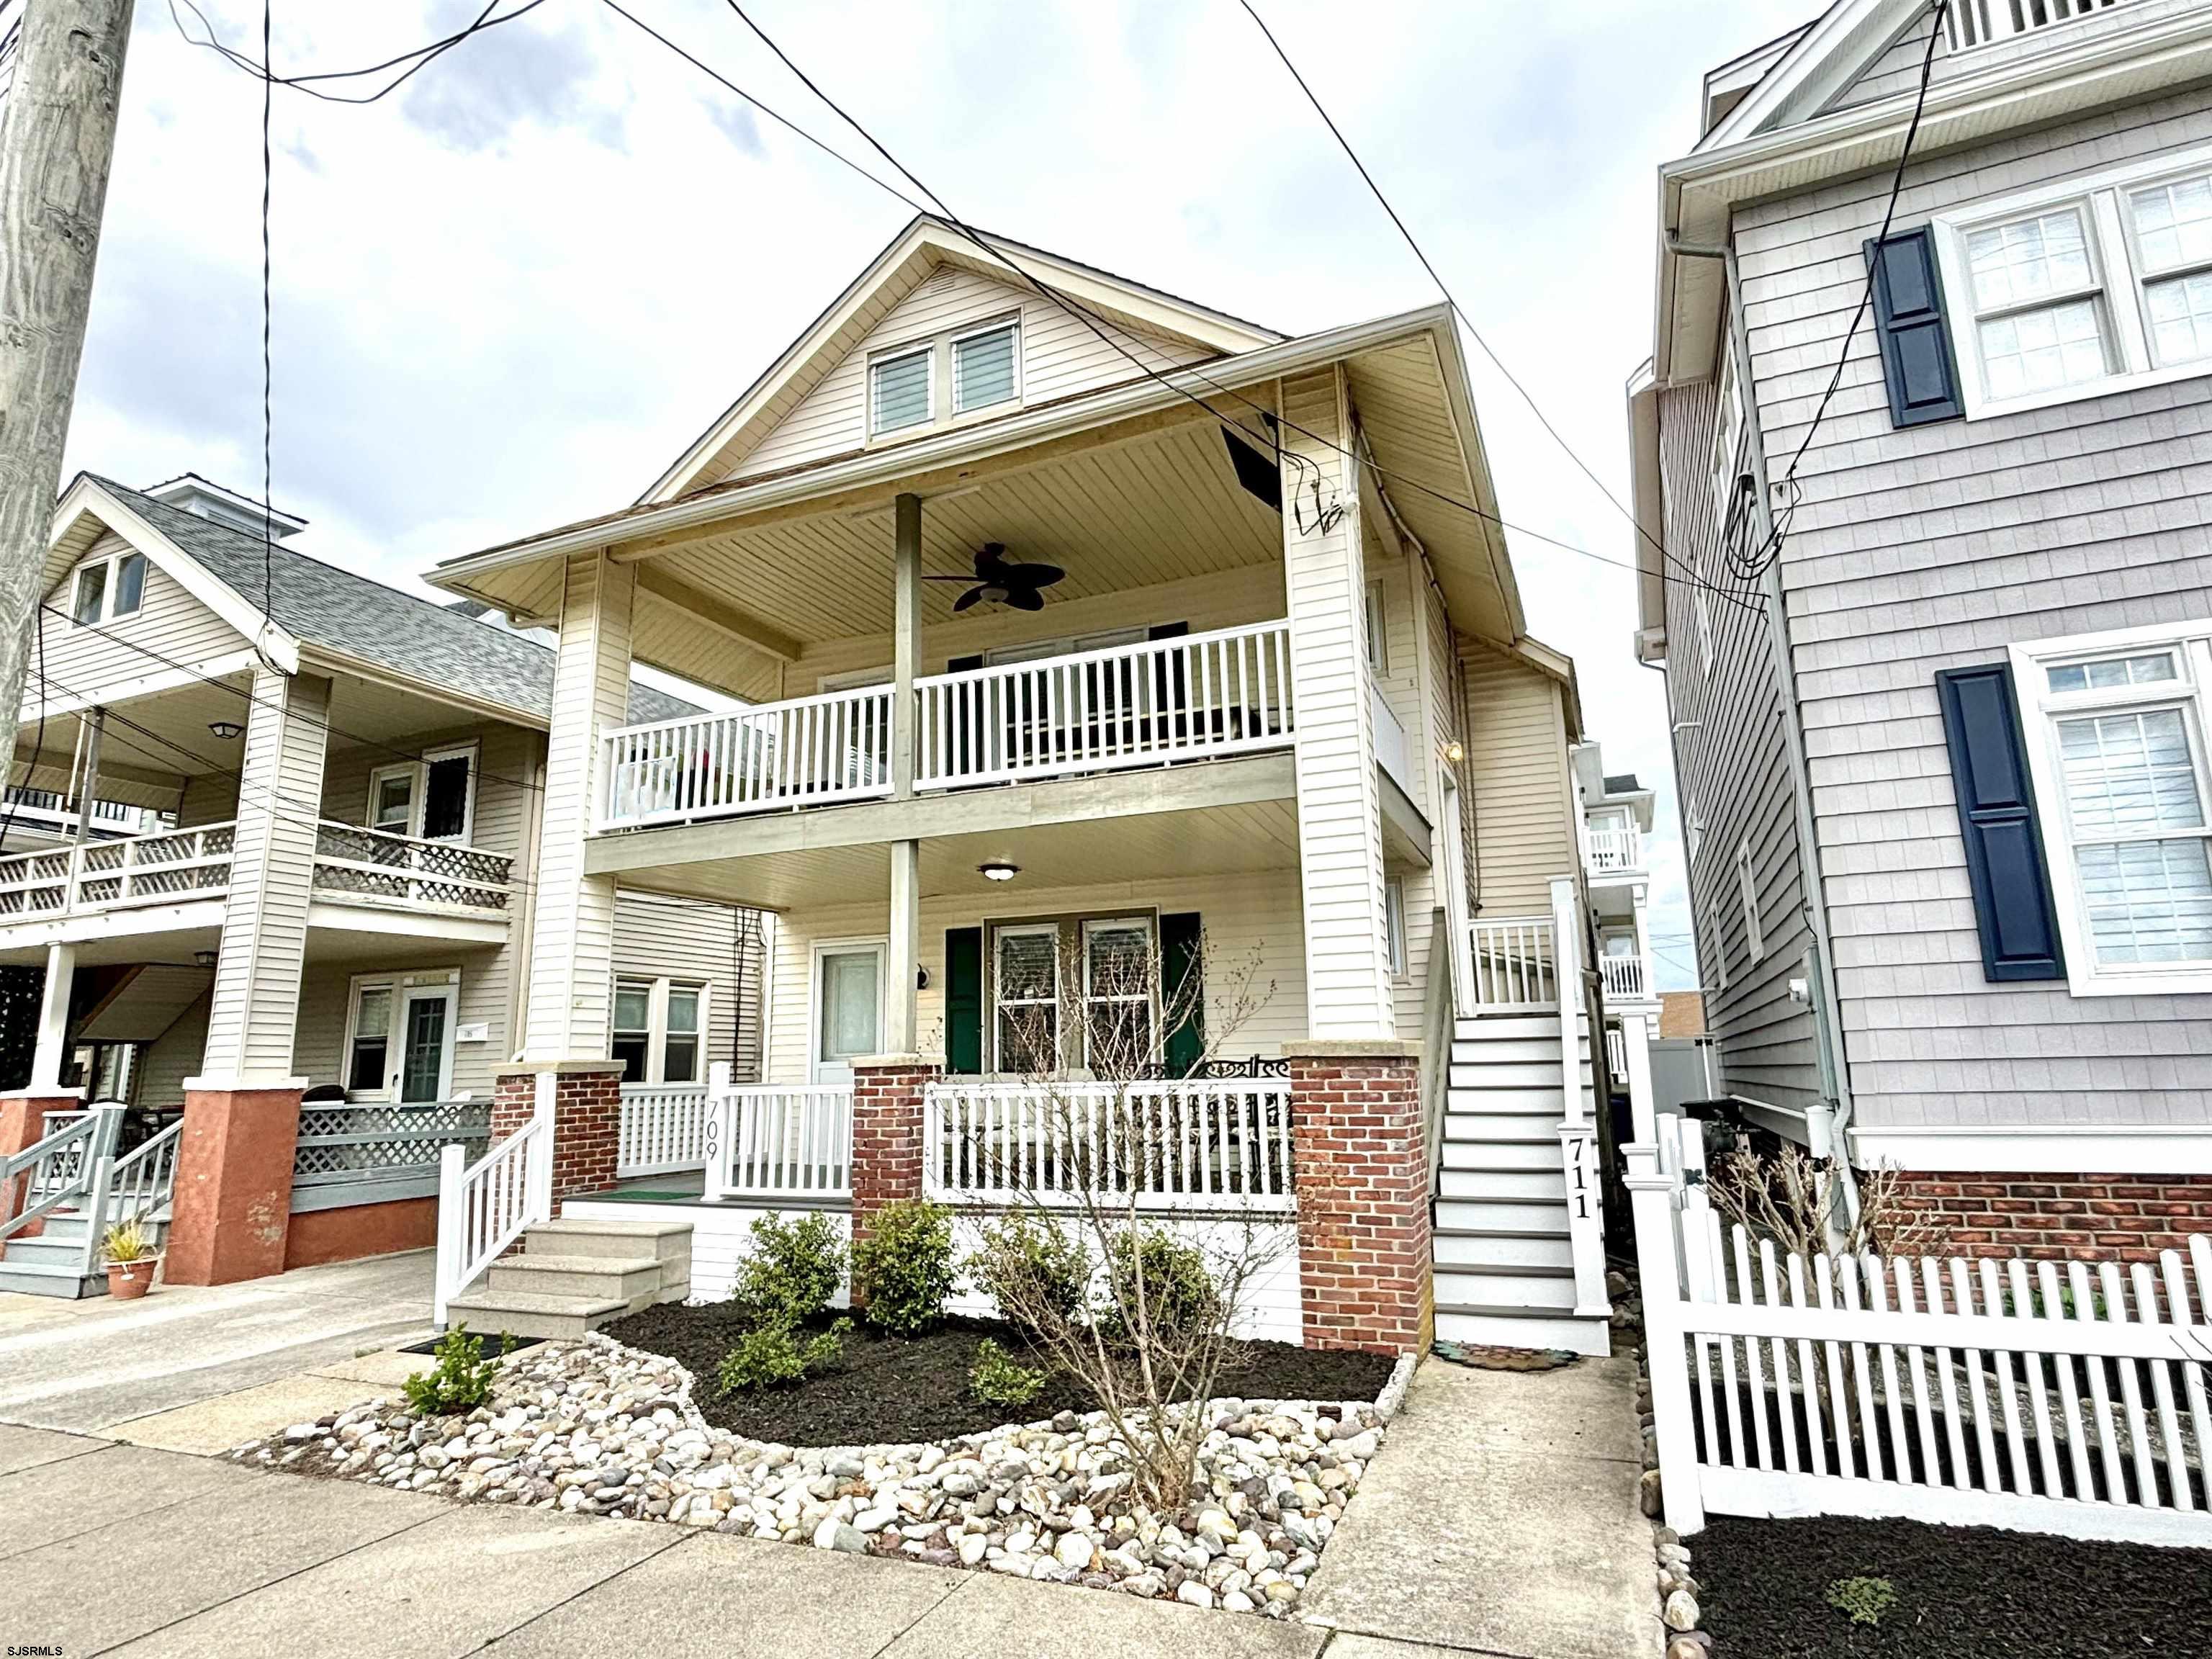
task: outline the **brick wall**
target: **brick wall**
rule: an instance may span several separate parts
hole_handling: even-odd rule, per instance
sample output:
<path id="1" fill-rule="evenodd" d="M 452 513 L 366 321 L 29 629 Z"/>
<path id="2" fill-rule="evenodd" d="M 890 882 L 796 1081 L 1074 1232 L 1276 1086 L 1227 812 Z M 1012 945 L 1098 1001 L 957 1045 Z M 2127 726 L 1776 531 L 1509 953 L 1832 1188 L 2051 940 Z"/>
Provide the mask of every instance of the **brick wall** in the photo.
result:
<path id="1" fill-rule="evenodd" d="M 851 1215 L 854 1238 L 866 1237 L 872 1215 L 889 1203 L 920 1197 L 922 1190 L 922 1121 L 924 1090 L 942 1069 L 933 1062 L 902 1060 L 892 1066 L 854 1067 L 851 1136 Z"/>
<path id="2" fill-rule="evenodd" d="M 1949 1230 L 1949 1251 L 1960 1255 L 2154 1261 L 2160 1250 L 2183 1248 L 2191 1233 L 2212 1234 L 2212 1176 L 2146 1176 L 2116 1174 L 1911 1172 L 1899 1175 L 1900 1191 L 1911 1204 L 1933 1213 Z"/>
<path id="3" fill-rule="evenodd" d="M 567 1196 L 608 1190 L 615 1183 L 620 1118 L 620 1072 L 609 1070 L 558 1073 L 556 1079 L 552 1198 L 556 1206 Z M 503 1073 L 495 1083 L 490 1134 L 494 1146 L 526 1124 L 535 1109 L 536 1073 Z"/>
<path id="4" fill-rule="evenodd" d="M 1432 1330 L 1430 1224 L 1417 1061 L 1405 1057 L 1294 1056 L 1290 1060 L 1304 1346 L 1395 1353 L 1425 1350 Z"/>

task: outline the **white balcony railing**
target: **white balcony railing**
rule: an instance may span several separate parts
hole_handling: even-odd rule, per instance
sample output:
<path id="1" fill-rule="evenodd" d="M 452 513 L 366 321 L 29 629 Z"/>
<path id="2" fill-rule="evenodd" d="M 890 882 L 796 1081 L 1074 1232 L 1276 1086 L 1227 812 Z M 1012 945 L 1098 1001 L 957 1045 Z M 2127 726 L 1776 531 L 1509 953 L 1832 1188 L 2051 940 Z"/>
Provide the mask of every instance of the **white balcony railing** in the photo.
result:
<path id="1" fill-rule="evenodd" d="M 318 826 L 313 887 L 318 894 L 345 900 L 390 903 L 410 909 L 455 909 L 470 912 L 505 913 L 511 897 L 511 859 L 450 842 L 422 840 L 352 824 L 326 821 Z"/>
<path id="2" fill-rule="evenodd" d="M 76 913 L 221 896 L 228 889 L 235 824 L 224 823 L 0 857 L 0 918 L 44 919 Z"/>
<path id="3" fill-rule="evenodd" d="M 1411 795 L 1414 792 L 1411 775 L 1410 747 L 1406 730 L 1378 689 L 1370 687 L 1370 720 L 1376 758 L 1385 772 Z"/>
<path id="4" fill-rule="evenodd" d="M 1649 997 L 1650 975 L 1645 958 L 1640 955 L 1623 956 L 1601 955 L 1599 958 L 1604 995 L 1609 1000 L 1641 1000 Z"/>
<path id="5" fill-rule="evenodd" d="M 1591 829 L 1586 833 L 1587 867 L 1591 873 L 1602 874 L 1636 871 L 1644 868 L 1644 854 L 1640 830 L 1632 825 L 1624 829 Z"/>
<path id="6" fill-rule="evenodd" d="M 2128 0 L 1954 0 L 1948 12 L 1948 46 L 1955 52 L 2069 23 L 2126 4 Z"/>
<path id="7" fill-rule="evenodd" d="M 1293 732 L 1287 623 L 1270 623 L 929 678 L 917 681 L 917 787 L 951 787 L 1095 772 L 1289 745 Z"/>
<path id="8" fill-rule="evenodd" d="M 741 1196 L 842 1200 L 848 1198 L 852 1090 L 845 1085 L 729 1085 L 720 1076 L 710 1087 L 704 1147 L 705 1177 L 703 1196 L 708 1200 Z"/>
<path id="9" fill-rule="evenodd" d="M 1289 747 L 1293 730 L 1287 623 L 1277 622 L 920 678 L 908 718 L 915 723 L 917 789 L 933 790 L 1092 773 Z M 892 792 L 893 691 L 880 684 L 718 714 L 619 728 L 605 738 L 599 828 L 609 830 L 884 798 Z"/>

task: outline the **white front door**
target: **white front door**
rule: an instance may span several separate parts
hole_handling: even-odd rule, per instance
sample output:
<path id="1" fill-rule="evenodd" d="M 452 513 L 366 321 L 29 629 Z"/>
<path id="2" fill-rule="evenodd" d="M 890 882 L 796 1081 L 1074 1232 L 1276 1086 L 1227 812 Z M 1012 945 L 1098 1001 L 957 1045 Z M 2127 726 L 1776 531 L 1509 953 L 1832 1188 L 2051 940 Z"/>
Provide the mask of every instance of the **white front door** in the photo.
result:
<path id="1" fill-rule="evenodd" d="M 849 1084 L 852 1077 L 851 1061 L 856 1057 L 882 1051 L 882 990 L 887 946 L 878 943 L 822 947 L 816 953 L 815 1028 L 812 1074 L 817 1083 Z"/>
<path id="2" fill-rule="evenodd" d="M 453 986 L 406 988 L 401 995 L 393 1085 L 394 1097 L 402 1103 L 423 1103 L 447 1099 L 451 1091 L 456 994 Z"/>

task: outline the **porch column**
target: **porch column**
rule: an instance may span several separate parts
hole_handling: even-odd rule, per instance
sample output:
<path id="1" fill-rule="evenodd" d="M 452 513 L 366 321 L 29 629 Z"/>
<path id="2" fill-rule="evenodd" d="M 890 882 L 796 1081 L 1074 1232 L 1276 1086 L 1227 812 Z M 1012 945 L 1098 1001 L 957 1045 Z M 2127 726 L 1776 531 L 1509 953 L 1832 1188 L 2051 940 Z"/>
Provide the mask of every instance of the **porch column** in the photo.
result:
<path id="1" fill-rule="evenodd" d="M 76 948 L 73 944 L 56 943 L 49 945 L 42 986 L 40 1012 L 27 1092 L 51 1097 L 64 1093 L 60 1075 L 68 1056 L 68 1020 L 73 988 Z"/>
<path id="2" fill-rule="evenodd" d="M 856 1240 L 867 1236 L 873 1216 L 890 1203 L 921 1197 L 923 1190 L 923 1124 L 925 1090 L 943 1073 L 942 1057 L 908 1052 L 857 1058 L 853 1062 L 849 1176 L 853 1235 Z"/>
<path id="3" fill-rule="evenodd" d="M 1392 1354 L 1427 1352 L 1434 1326 L 1428 1178 L 1417 1045 L 1386 1040 L 1363 1042 L 1315 1041 L 1285 1044 L 1290 1071 L 1304 1346 L 1316 1348 L 1362 1350 Z"/>
<path id="4" fill-rule="evenodd" d="M 895 594 L 893 636 L 892 754 L 894 797 L 911 799 L 917 771 L 915 681 L 918 677 L 921 625 L 921 497 L 902 493 L 895 501 Z M 884 1042 L 888 1054 L 913 1054 L 919 1048 L 917 987 L 919 963 L 919 841 L 904 839 L 890 844 L 890 900 Z"/>
<path id="5" fill-rule="evenodd" d="M 1347 390 L 1340 373 L 1333 369 L 1284 382 L 1283 535 L 1294 705 L 1309 1036 L 1315 1041 L 1372 1041 L 1396 1036 L 1388 951 L 1379 793 L 1376 778 L 1368 668 L 1359 471 L 1336 447 L 1353 443 Z"/>
<path id="6" fill-rule="evenodd" d="M 611 877 L 586 874 L 583 858 L 604 787 L 601 734 L 628 721 L 635 573 L 598 550 L 569 556 L 566 563 L 532 902 L 530 960 L 518 1059 L 496 1079 L 492 1131 L 496 1143 L 530 1116 L 540 1074 L 552 1076 L 554 1133 L 553 1204 L 573 1193 L 603 1189 L 613 1182 L 619 1129 L 619 1065 L 610 1059 L 616 884 Z"/>
<path id="7" fill-rule="evenodd" d="M 322 788 L 331 684 L 327 678 L 262 667 L 255 671 L 241 767 L 230 871 L 201 1075 L 185 1080 L 185 1109 L 166 1276 L 172 1284 L 219 1285 L 280 1272 L 283 1264 L 300 1103 L 307 1080 L 294 1075 L 293 1054 Z"/>
<path id="8" fill-rule="evenodd" d="M 890 908 L 885 972 L 888 980 L 884 996 L 884 1040 L 886 1052 L 902 1055 L 919 1052 L 918 981 L 920 960 L 919 841 L 905 840 L 890 844 Z"/>

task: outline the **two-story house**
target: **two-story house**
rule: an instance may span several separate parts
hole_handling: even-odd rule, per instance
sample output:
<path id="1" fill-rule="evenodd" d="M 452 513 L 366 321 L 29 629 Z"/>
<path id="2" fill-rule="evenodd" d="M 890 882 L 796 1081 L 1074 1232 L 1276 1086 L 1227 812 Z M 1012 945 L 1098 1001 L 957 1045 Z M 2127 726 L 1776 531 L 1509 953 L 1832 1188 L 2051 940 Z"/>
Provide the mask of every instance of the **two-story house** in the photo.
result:
<path id="1" fill-rule="evenodd" d="M 1992 0 L 1840 0 L 1804 27 L 1717 69 L 1705 81 L 1695 144 L 1660 169 L 1656 337 L 1628 398 L 1643 556 L 1641 657 L 1665 663 L 1704 988 L 1721 1088 L 1757 1121 L 1866 1168 L 1894 1165 L 1965 1250 L 2161 1247 L 2212 1215 L 2212 806 L 2203 700 L 2212 676 L 2212 565 L 2204 506 L 2212 425 L 2212 9 L 2193 0 L 2033 5 Z"/>
<path id="2" fill-rule="evenodd" d="M 883 1202 L 927 1192 L 977 1212 L 1006 1197 L 961 1164 L 979 1124 L 1036 1124 L 1036 1077 L 1103 1090 L 1086 1058 L 1101 1030 L 1142 1031 L 1159 1049 L 1157 1106 L 1176 1150 L 1141 1173 L 1144 1204 L 1176 1225 L 1258 1211 L 1292 1243 L 1257 1313 L 1262 1328 L 1311 1342 L 1410 1349 L 1435 1328 L 1470 1339 L 1603 1348 L 1606 1314 L 1585 1068 L 1572 1015 L 1587 949 L 1569 745 L 1581 737 L 1571 665 L 1528 636 L 1454 325 L 1439 308 L 1292 337 L 1089 266 L 924 218 L 907 228 L 633 506 L 441 564 L 430 580 L 560 636 L 523 1066 L 502 1085 L 501 1141 L 455 1193 L 470 1229 L 441 1277 L 454 1297 L 550 1204 L 501 1204 L 527 1159 L 554 1156 L 563 1217 L 667 1214 L 691 1227 L 694 1288 L 723 1284 L 752 1214 L 819 1204 L 863 1228 Z M 763 1084 L 719 1094 L 710 1121 L 687 1127 L 690 1170 L 625 1189 L 592 1068 L 609 1054 L 614 906 L 637 892 L 718 900 L 775 913 Z M 622 693 L 638 661 L 747 700 L 739 712 L 637 721 Z M 1202 974 L 1191 1018 L 1159 1028 Z M 1131 985 L 1128 963 L 1158 962 L 1158 982 Z"/>
<path id="3" fill-rule="evenodd" d="M 167 1279 L 201 1284 L 434 1243 L 439 1146 L 486 1139 L 495 1075 L 511 1058 L 527 981 L 555 657 L 546 644 L 336 568 L 285 545 L 301 523 L 279 514 L 265 544 L 260 507 L 190 475 L 143 493 L 88 475 L 72 483 L 58 510 L 3 828 L 30 848 L 0 856 L 0 962 L 44 970 L 29 1079 L 0 1107 L 1 1287 L 76 1294 L 96 1285 L 88 1253 L 102 1222 L 127 1208 L 166 1224 Z M 598 1000 L 614 1011 L 611 1042 L 633 1097 L 699 1093 L 714 1061 L 751 1075 L 759 1046 L 760 918 L 719 901 L 637 894 L 623 898 Z M 623 687 L 627 713 L 650 720 L 698 715 L 698 707 L 643 684 Z"/>
<path id="4" fill-rule="evenodd" d="M 1662 1003 L 1654 981 L 1648 908 L 1655 794 L 1632 774 L 1607 774 L 1601 744 L 1594 740 L 1577 744 L 1571 752 L 1585 883 L 1604 1009 L 1607 1076 L 1617 1100 L 1630 1109 L 1616 1115 L 1615 1131 L 1641 1134 L 1649 1126 L 1648 1048 L 1657 1036 Z"/>

